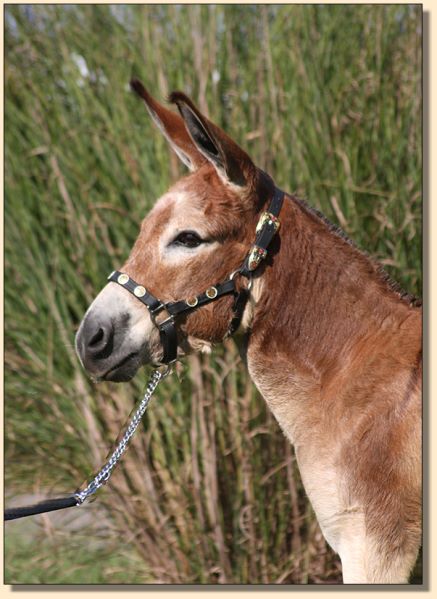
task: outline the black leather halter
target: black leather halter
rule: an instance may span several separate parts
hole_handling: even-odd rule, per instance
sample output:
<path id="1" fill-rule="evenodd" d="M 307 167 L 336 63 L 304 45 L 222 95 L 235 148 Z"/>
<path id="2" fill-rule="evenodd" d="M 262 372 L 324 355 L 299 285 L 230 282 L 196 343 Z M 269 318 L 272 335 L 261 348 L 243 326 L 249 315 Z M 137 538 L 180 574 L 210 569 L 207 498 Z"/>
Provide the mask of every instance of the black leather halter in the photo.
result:
<path id="1" fill-rule="evenodd" d="M 227 336 L 232 335 L 239 327 L 249 295 L 250 285 L 240 290 L 236 289 L 235 278 L 238 274 L 245 277 L 251 282 L 252 274 L 267 255 L 267 248 L 278 230 L 280 223 L 278 217 L 283 203 L 284 193 L 276 187 L 267 212 L 262 213 L 256 228 L 256 238 L 241 267 L 229 276 L 228 280 L 211 286 L 204 292 L 197 296 L 181 301 L 163 303 L 152 294 L 143 286 L 135 281 L 126 274 L 119 271 L 113 271 L 107 280 L 117 283 L 132 294 L 147 307 L 154 323 L 158 327 L 163 348 L 162 363 L 169 364 L 177 360 L 177 347 L 178 341 L 175 321 L 177 317 L 193 311 L 226 295 L 232 294 L 234 298 L 232 310 L 232 318 L 228 329 Z M 156 318 L 162 313 L 166 314 L 163 320 Z"/>

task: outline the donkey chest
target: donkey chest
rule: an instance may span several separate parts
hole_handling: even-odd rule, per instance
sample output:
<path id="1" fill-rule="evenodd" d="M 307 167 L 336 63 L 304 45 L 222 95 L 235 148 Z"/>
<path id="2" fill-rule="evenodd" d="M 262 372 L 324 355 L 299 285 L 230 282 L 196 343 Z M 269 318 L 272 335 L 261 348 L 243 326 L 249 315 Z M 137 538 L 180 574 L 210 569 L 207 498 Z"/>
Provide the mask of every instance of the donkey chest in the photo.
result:
<path id="1" fill-rule="evenodd" d="M 324 536 L 333 549 L 338 552 L 348 537 L 361 537 L 364 529 L 364 519 L 362 507 L 351 503 L 344 480 L 344 475 L 337 463 L 337 447 L 334 439 L 329 439 L 323 427 L 323 418 L 319 412 L 312 410 L 309 406 L 310 402 L 308 398 L 311 391 L 311 384 L 289 374 L 286 380 L 275 386 L 266 378 L 253 376 L 254 381 L 283 432 L 294 447 L 297 462 L 303 485 L 314 510 Z"/>
<path id="2" fill-rule="evenodd" d="M 267 366 L 261 361 L 249 354 L 248 366 L 251 377 L 267 404 L 285 435 L 293 445 L 301 445 L 309 432 L 316 434 L 320 424 L 320 411 L 310 408 L 311 400 L 318 392 L 317 384 L 290 369 L 289 365 L 285 368 L 274 369 Z M 317 442 L 317 437 L 313 435 L 313 440 Z"/>
<path id="3" fill-rule="evenodd" d="M 363 538 L 365 532 L 364 511 L 362 506 L 351 501 L 348 491 L 343 470 L 338 466 L 336 445 L 326 442 L 326 437 L 318 430 L 317 426 L 311 431 L 301 431 L 305 421 L 300 407 L 295 406 L 288 409 L 273 407 L 272 411 L 285 435 L 293 445 L 302 482 L 307 496 L 310 501 L 325 539 L 336 552 L 341 553 L 343 547 Z M 295 419 L 294 423 L 289 422 L 291 414 Z"/>

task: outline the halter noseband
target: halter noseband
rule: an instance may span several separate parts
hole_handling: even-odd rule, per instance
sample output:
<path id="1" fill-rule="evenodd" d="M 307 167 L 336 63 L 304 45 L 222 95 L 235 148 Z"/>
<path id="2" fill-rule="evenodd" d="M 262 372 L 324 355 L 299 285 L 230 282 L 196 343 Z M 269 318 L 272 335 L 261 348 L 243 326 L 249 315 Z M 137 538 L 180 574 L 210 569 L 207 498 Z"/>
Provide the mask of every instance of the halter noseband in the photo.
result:
<path id="1" fill-rule="evenodd" d="M 280 224 L 278 217 L 283 203 L 284 193 L 276 187 L 267 212 L 262 213 L 256 228 L 256 238 L 249 251 L 242 266 L 231 274 L 227 280 L 209 287 L 206 291 L 197 296 L 181 301 L 163 303 L 140 284 L 136 282 L 126 274 L 119 271 L 113 271 L 107 279 L 111 282 L 115 282 L 127 290 L 146 306 L 150 313 L 152 320 L 159 330 L 163 351 L 162 363 L 169 364 L 177 360 L 177 334 L 175 320 L 178 316 L 191 312 L 226 295 L 232 294 L 234 298 L 232 310 L 232 318 L 226 336 L 232 335 L 239 327 L 248 298 L 252 280 L 252 274 L 267 255 L 267 249 L 278 229 Z M 237 290 L 234 277 L 238 274 L 249 279 L 249 284 L 247 288 Z M 163 320 L 158 321 L 157 316 L 165 311 L 166 315 Z"/>

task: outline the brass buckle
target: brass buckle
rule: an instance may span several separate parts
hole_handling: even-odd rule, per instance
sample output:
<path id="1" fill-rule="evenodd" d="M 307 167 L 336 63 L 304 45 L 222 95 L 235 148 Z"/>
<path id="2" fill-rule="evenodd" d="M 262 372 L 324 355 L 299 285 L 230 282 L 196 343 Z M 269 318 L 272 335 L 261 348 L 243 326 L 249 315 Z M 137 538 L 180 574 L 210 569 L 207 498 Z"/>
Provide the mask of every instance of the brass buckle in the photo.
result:
<path id="1" fill-rule="evenodd" d="M 258 246 L 254 245 L 249 253 L 248 260 L 248 269 L 253 272 L 259 265 L 262 260 L 266 258 L 267 254 L 267 250 Z"/>
<path id="2" fill-rule="evenodd" d="M 276 234 L 280 226 L 280 222 L 279 218 L 275 216 L 271 213 L 266 211 L 261 216 L 258 222 L 256 229 L 256 234 L 266 225 L 273 226 Z"/>

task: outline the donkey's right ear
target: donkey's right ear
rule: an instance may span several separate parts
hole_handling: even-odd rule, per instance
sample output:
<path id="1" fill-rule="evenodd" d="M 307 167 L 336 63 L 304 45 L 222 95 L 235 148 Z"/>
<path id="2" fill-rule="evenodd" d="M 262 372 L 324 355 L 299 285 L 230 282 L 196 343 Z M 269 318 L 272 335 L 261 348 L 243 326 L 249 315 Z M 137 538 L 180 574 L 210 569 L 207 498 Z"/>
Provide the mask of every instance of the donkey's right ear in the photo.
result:
<path id="1" fill-rule="evenodd" d="M 192 171 L 194 171 L 206 162 L 206 158 L 199 152 L 188 133 L 183 120 L 179 114 L 164 107 L 151 96 L 139 80 L 133 79 L 130 83 L 131 89 L 144 100 L 147 109 L 153 120 L 164 135 L 173 149 L 184 164 Z"/>

